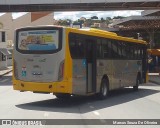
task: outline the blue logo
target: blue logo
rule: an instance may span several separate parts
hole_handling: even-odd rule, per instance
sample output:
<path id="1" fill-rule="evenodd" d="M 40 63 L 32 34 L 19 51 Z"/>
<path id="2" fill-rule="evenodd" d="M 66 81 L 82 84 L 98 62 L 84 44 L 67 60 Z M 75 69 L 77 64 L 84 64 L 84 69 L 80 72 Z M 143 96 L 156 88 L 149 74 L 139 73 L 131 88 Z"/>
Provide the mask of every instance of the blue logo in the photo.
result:
<path id="1" fill-rule="evenodd" d="M 27 74 L 26 71 L 22 71 L 22 76 L 25 77 L 26 77 Z"/>
<path id="2" fill-rule="evenodd" d="M 85 68 L 86 66 L 86 59 L 83 59 L 82 62 L 82 64 Z"/>

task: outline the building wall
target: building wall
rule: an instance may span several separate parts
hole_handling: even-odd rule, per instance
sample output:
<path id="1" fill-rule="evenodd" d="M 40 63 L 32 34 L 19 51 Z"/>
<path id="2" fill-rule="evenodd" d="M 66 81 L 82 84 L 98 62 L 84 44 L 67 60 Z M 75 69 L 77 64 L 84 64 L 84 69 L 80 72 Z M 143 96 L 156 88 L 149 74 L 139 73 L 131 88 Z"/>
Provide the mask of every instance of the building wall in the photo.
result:
<path id="1" fill-rule="evenodd" d="M 0 70 L 3 69 L 7 68 L 6 61 L 0 61 Z"/>
<path id="2" fill-rule="evenodd" d="M 3 25 L 1 29 L 5 30 L 6 32 L 7 39 L 12 39 L 12 34 L 13 24 L 12 17 L 12 13 L 7 13 L 1 16 L 0 17 L 0 21 Z"/>
<path id="3" fill-rule="evenodd" d="M 36 12 L 32 13 L 34 14 L 28 13 L 18 18 L 13 20 L 12 17 L 12 13 L 7 13 L 1 16 L 0 17 L 0 21 L 3 25 L 2 28 L 3 26 L 2 30 L 3 28 L 6 32 L 7 40 L 12 40 L 13 42 L 14 37 L 14 33 L 15 29 L 27 26 L 45 25 L 53 25 L 53 13 L 51 12 L 39 12 L 35 13 Z"/>
<path id="4" fill-rule="evenodd" d="M 39 12 L 35 14 L 34 12 L 34 15 L 30 13 L 28 13 L 18 18 L 13 21 L 13 27 L 14 29 L 12 29 L 12 36 L 11 34 L 12 39 L 14 38 L 14 34 L 13 34 L 15 29 L 23 27 L 30 26 L 45 25 L 53 25 L 53 13 L 50 12 L 50 14 L 45 12 Z M 39 15 L 40 14 L 42 15 Z"/>
<path id="5" fill-rule="evenodd" d="M 6 44 L 7 40 L 6 42 L 7 38 L 6 35 L 7 37 L 7 31 L 3 29 L 0 29 L 0 48 L 6 48 L 7 45 Z M 4 35 L 2 37 L 2 33 L 6 34 L 5 35 L 5 38 Z M 2 40 L 2 38 L 3 38 L 3 39 Z"/>
<path id="6" fill-rule="evenodd" d="M 45 16 L 42 16 L 44 17 L 37 20 L 35 20 L 29 24 L 32 26 L 41 25 L 53 25 L 53 13 L 51 13 Z"/>

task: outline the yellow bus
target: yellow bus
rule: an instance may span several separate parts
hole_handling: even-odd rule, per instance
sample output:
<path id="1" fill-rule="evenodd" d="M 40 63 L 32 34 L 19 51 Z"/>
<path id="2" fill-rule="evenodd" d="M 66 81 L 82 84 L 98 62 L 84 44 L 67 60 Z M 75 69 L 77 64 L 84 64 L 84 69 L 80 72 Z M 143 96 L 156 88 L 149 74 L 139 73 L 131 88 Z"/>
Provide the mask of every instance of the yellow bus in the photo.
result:
<path id="1" fill-rule="evenodd" d="M 147 49 L 148 55 L 148 65 L 149 73 L 160 73 L 160 49 Z"/>
<path id="2" fill-rule="evenodd" d="M 52 93 L 58 98 L 68 98 L 72 95 L 83 95 L 83 96 L 96 94 L 102 99 L 106 98 L 110 90 L 112 90 L 128 86 L 133 86 L 133 90 L 138 90 L 139 84 L 146 82 L 147 62 L 147 46 L 145 41 L 128 38 L 119 36 L 114 33 L 100 30 L 96 29 L 78 29 L 66 27 L 52 26 L 39 26 L 37 27 L 28 27 L 17 29 L 15 32 L 15 42 L 13 56 L 13 88 L 22 92 L 27 91 L 31 91 L 37 93 Z"/>

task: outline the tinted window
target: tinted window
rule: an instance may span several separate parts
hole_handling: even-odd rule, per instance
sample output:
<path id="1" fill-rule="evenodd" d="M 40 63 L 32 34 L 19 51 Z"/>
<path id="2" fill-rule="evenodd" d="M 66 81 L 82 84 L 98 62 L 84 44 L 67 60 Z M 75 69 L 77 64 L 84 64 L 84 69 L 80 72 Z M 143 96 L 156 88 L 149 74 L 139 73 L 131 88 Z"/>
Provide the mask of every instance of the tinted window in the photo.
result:
<path id="1" fill-rule="evenodd" d="M 99 39 L 97 41 L 97 56 L 98 58 L 102 58 L 107 59 L 105 58 L 110 58 L 111 56 L 112 47 L 111 40 L 103 38 Z"/>
<path id="2" fill-rule="evenodd" d="M 86 47 L 85 42 L 85 36 L 79 34 L 75 34 L 71 33 L 69 35 L 69 44 L 71 56 L 73 58 L 78 58 L 76 59 L 80 58 L 84 58 L 85 56 L 85 51 Z"/>
<path id="3" fill-rule="evenodd" d="M 121 43 L 122 51 L 122 56 L 120 56 L 124 59 L 127 59 L 127 47 L 126 43 L 121 42 L 123 43 Z"/>
<path id="4" fill-rule="evenodd" d="M 108 54 L 109 56 L 108 44 L 107 40 L 103 39 L 102 42 L 102 57 L 104 58 L 108 58 L 109 57 Z"/>
<path id="5" fill-rule="evenodd" d="M 96 45 L 97 51 L 97 58 L 102 58 L 102 48 L 101 39 L 97 39 L 97 47 Z"/>
<path id="6" fill-rule="evenodd" d="M 122 56 L 122 43 L 119 41 L 117 41 L 117 50 L 118 58 L 119 60 Z"/>
<path id="7" fill-rule="evenodd" d="M 111 55 L 113 58 L 117 58 L 118 56 L 118 49 L 117 42 L 116 41 L 112 41 L 112 48 Z"/>

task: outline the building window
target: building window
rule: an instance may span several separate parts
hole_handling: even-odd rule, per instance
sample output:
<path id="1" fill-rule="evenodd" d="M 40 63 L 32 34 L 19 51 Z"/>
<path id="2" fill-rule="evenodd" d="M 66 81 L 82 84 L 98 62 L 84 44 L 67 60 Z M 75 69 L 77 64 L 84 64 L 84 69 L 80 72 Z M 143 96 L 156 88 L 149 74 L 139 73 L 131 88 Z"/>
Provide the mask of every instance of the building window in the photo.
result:
<path id="1" fill-rule="evenodd" d="M 6 61 L 6 59 L 7 55 L 6 57 L 3 53 L 2 56 L 2 61 Z"/>
<path id="2" fill-rule="evenodd" d="M 2 32 L 2 42 L 6 42 L 5 32 Z"/>

